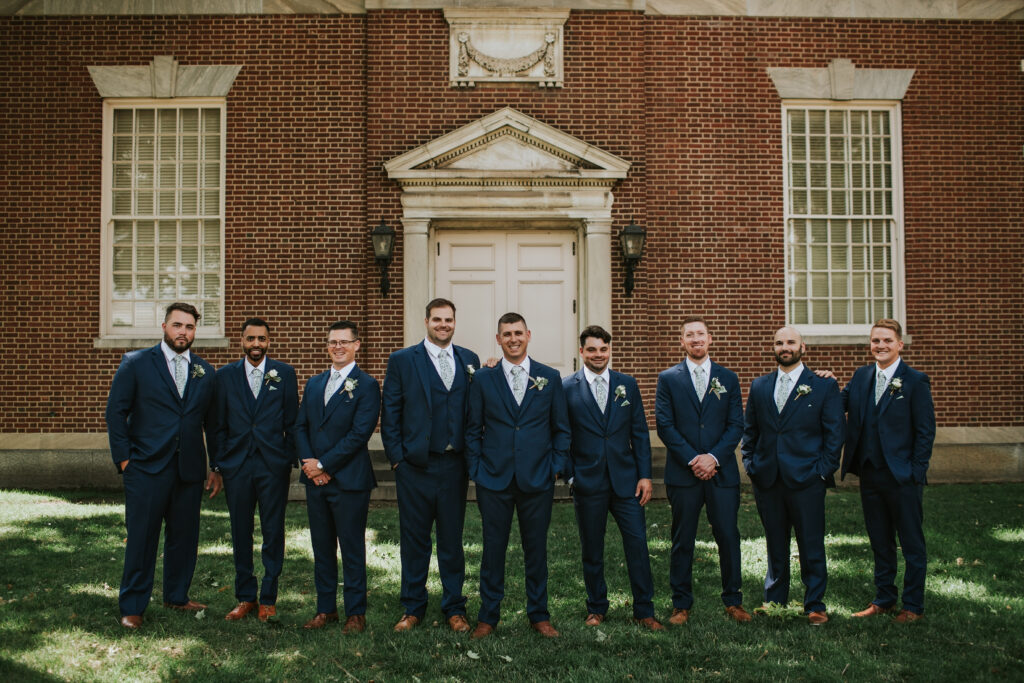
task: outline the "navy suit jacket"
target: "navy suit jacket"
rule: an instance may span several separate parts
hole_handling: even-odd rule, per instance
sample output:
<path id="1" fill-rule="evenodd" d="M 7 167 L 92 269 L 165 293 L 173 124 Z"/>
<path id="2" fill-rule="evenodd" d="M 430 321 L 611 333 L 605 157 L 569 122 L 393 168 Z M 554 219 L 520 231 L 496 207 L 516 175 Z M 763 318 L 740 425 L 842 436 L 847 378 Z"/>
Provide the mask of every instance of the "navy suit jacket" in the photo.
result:
<path id="1" fill-rule="evenodd" d="M 296 444 L 299 460 L 314 458 L 319 460 L 324 470 L 333 477 L 329 485 L 352 491 L 368 491 L 377 486 L 367 445 L 376 427 L 380 409 L 380 390 L 378 381 L 355 366 L 347 378 L 357 383 L 350 396 L 344 389 L 344 382 L 324 406 L 324 393 L 331 374 L 329 370 L 310 378 L 306 384 L 296 426 Z M 312 485 L 304 473 L 299 477 L 302 482 Z"/>
<path id="2" fill-rule="evenodd" d="M 934 408 L 928 375 L 911 368 L 902 358 L 892 379 L 901 379 L 902 385 L 898 390 L 888 387 L 879 402 L 877 423 L 883 458 L 899 484 L 925 484 L 936 431 Z M 857 453 L 867 410 L 874 410 L 875 363 L 859 368 L 841 394 L 847 411 L 846 447 L 843 459 L 842 476 L 849 472 L 860 474 Z"/>
<path id="3" fill-rule="evenodd" d="M 799 489 L 811 485 L 817 478 L 823 478 L 828 486 L 834 486 L 834 473 L 839 466 L 844 437 L 843 407 L 838 385 L 834 379 L 820 378 L 805 367 L 791 392 L 781 413 L 776 408 L 774 394 L 777 371 L 759 377 L 752 383 L 747 403 L 743 441 L 741 449 L 745 471 L 758 487 L 769 488 L 779 477 L 788 488 Z M 797 388 L 806 384 L 811 390 L 810 394 L 800 395 Z"/>
<path id="4" fill-rule="evenodd" d="M 689 370 L 685 361 L 660 373 L 658 380 L 655 405 L 657 432 L 667 450 L 665 481 L 667 485 L 690 487 L 701 483 L 688 464 L 699 454 L 710 453 L 718 460 L 719 467 L 711 482 L 720 486 L 734 487 L 740 484 L 735 452 L 743 433 L 742 399 L 737 374 L 713 362 L 703 401 L 699 403 Z M 717 394 L 710 389 L 714 379 L 726 390 Z"/>
<path id="5" fill-rule="evenodd" d="M 216 426 L 211 445 L 211 464 L 229 476 L 239 469 L 250 455 L 258 452 L 269 471 L 281 473 L 296 465 L 295 444 L 295 426 L 298 410 L 298 395 L 296 374 L 291 366 L 267 357 L 264 376 L 258 398 L 253 397 L 248 374 L 253 367 L 244 358 L 221 368 L 216 374 L 217 396 Z M 272 376 L 281 378 L 276 383 Z"/>
<path id="6" fill-rule="evenodd" d="M 651 478 L 651 452 L 649 431 L 638 386 L 633 377 L 610 370 L 609 394 L 604 414 L 598 407 L 583 369 L 562 380 L 571 431 L 571 443 L 570 452 L 574 485 L 582 494 L 592 490 L 604 490 L 606 474 L 617 497 L 634 497 L 638 479 Z M 621 386 L 625 390 L 625 398 L 618 398 L 615 394 L 616 388 Z"/>
<path id="7" fill-rule="evenodd" d="M 538 492 L 550 488 L 557 473 L 567 478 L 570 474 L 568 455 L 571 437 L 562 381 L 556 370 L 531 359 L 531 376 L 521 405 L 517 405 L 500 364 L 493 368 L 480 368 L 471 382 L 466 434 L 466 455 L 470 478 L 487 489 L 498 491 L 506 489 L 515 477 L 518 487 L 525 492 Z M 534 382 L 538 378 L 544 378 L 548 381 L 544 389 L 538 389 Z"/>
<path id="8" fill-rule="evenodd" d="M 207 476 L 207 454 L 203 434 L 205 426 L 212 425 L 215 388 L 214 367 L 191 351 L 184 396 L 180 398 L 159 343 L 151 348 L 125 353 L 113 380 L 106 408 L 107 431 L 114 465 L 129 459 L 129 466 L 150 474 L 160 473 L 178 453 L 179 475 L 183 481 L 201 481 Z"/>
<path id="9" fill-rule="evenodd" d="M 386 455 L 393 466 L 407 459 L 413 464 L 422 467 L 427 467 L 429 455 L 429 444 L 432 427 L 430 377 L 428 373 L 436 373 L 423 342 L 413 345 L 390 354 L 382 395 L 381 435 Z M 458 369 L 466 373 L 468 381 L 471 376 L 468 366 L 472 366 L 474 371 L 480 367 L 478 355 L 462 347 L 453 345 L 453 352 Z M 467 386 L 466 397 L 470 393 Z"/>

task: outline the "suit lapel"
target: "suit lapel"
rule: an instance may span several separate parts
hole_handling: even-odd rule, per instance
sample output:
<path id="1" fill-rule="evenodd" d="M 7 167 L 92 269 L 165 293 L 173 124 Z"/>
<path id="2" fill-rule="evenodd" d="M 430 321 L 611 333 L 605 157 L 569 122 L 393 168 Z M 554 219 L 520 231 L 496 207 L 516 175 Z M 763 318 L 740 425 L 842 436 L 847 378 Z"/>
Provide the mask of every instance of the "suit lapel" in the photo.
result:
<path id="1" fill-rule="evenodd" d="M 880 417 L 900 393 L 891 391 L 891 386 L 892 381 L 898 378 L 902 378 L 906 370 L 906 363 L 901 360 L 892 378 L 886 388 L 879 402 L 878 408 Z"/>
<path id="2" fill-rule="evenodd" d="M 494 389 L 502 399 L 510 415 L 517 416 L 521 408 L 516 402 L 504 372 L 504 367 L 500 363 L 494 368 L 498 371 L 491 374 L 494 385 Z"/>
<path id="3" fill-rule="evenodd" d="M 609 380 L 608 395 L 605 413 L 602 416 L 603 423 L 609 433 L 613 430 L 614 424 L 618 419 L 619 412 L 623 409 L 622 403 L 628 398 L 624 398 L 618 401 L 615 400 L 615 388 L 620 385 L 625 386 L 619 374 L 614 371 L 609 371 Z M 628 416 L 628 411 L 622 414 Z"/>
<path id="4" fill-rule="evenodd" d="M 793 414 L 797 412 L 801 406 L 801 403 L 811 399 L 811 394 L 800 396 L 797 392 L 797 387 L 803 384 L 808 384 L 810 381 L 805 381 L 811 373 L 805 365 L 798 378 L 792 385 L 783 410 L 780 416 L 780 426 L 785 424 Z"/>
<path id="5" fill-rule="evenodd" d="M 246 389 L 252 403 L 253 411 L 253 415 L 257 414 L 265 402 L 266 397 L 274 383 L 268 380 L 267 377 L 272 370 L 275 369 L 276 363 L 268 357 L 264 366 L 265 371 L 261 379 L 261 384 L 258 397 L 253 398 L 251 388 L 246 380 Z M 251 368 L 246 361 L 243 366 L 247 371 Z"/>
<path id="6" fill-rule="evenodd" d="M 533 378 L 527 373 L 526 378 L 526 390 L 522 402 L 519 406 L 520 411 L 525 411 L 529 403 L 532 401 L 533 395 L 539 391 L 536 387 L 531 388 L 535 383 Z M 531 367 L 532 369 L 536 363 L 531 362 Z M 533 377 L 540 377 L 536 373 Z"/>
<path id="7" fill-rule="evenodd" d="M 324 410 L 323 422 L 325 422 L 342 403 L 348 394 L 344 391 L 345 383 L 349 380 L 355 381 L 357 385 L 353 392 L 353 397 L 358 390 L 359 372 L 358 366 L 354 366 L 348 376 L 342 382 L 331 397 Z M 330 373 L 327 376 L 329 382 Z M 326 382 L 323 389 L 326 390 Z"/>
<path id="8" fill-rule="evenodd" d="M 152 359 L 158 375 L 162 378 L 164 383 L 171 393 L 176 401 L 180 402 L 184 399 L 178 393 L 174 380 L 170 373 L 167 361 L 159 344 L 153 351 Z M 188 385 L 188 367 L 186 373 L 186 393 Z"/>
<path id="9" fill-rule="evenodd" d="M 680 374 L 680 380 L 685 394 L 696 412 L 700 413 L 702 409 L 702 403 L 697 399 L 696 391 L 688 365 L 684 362 L 676 366 Z"/>
<path id="10" fill-rule="evenodd" d="M 431 400 L 430 379 L 428 372 L 434 371 L 433 362 L 430 358 L 424 343 L 422 342 L 414 348 L 413 355 L 413 361 L 418 378 L 419 377 L 425 397 L 427 410 L 429 412 L 431 408 Z"/>
<path id="11" fill-rule="evenodd" d="M 604 424 L 604 416 L 599 409 L 590 386 L 587 381 L 584 371 L 580 370 L 575 377 L 579 399 L 584 404 L 586 409 L 597 424 Z"/>

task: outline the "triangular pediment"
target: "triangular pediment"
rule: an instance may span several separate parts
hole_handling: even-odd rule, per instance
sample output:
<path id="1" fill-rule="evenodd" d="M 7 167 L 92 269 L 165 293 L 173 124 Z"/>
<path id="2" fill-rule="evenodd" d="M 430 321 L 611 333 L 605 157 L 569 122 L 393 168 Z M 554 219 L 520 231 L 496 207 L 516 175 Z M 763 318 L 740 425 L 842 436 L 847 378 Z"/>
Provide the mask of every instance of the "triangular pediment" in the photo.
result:
<path id="1" fill-rule="evenodd" d="M 610 185 L 627 174 L 630 163 L 513 109 L 505 108 L 449 133 L 386 162 L 385 168 L 389 176 L 404 186 L 442 183 L 448 185 L 492 184 L 503 179 L 510 184 L 542 181 L 546 184 L 565 185 Z"/>

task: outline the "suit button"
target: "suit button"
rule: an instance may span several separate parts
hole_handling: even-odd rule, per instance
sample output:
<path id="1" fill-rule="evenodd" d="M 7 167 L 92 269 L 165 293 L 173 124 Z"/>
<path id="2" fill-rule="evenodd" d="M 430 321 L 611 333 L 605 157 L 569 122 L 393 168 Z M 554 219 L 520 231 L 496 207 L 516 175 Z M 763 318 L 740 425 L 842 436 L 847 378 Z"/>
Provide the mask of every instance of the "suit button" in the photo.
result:
<path id="1" fill-rule="evenodd" d="M 517 426 L 515 427 L 515 431 L 519 431 L 521 427 Z"/>

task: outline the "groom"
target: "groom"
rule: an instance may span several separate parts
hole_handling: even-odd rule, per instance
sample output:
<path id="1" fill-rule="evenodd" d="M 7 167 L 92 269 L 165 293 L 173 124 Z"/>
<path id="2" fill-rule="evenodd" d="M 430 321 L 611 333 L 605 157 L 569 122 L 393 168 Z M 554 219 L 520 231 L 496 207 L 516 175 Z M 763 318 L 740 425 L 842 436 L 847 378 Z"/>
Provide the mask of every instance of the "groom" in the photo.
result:
<path id="1" fill-rule="evenodd" d="M 114 464 L 123 475 L 127 537 L 119 600 L 122 627 L 138 630 L 152 593 L 161 525 L 165 527 L 163 587 L 164 607 L 197 612 L 206 606 L 189 599 L 188 593 L 197 559 L 202 489 L 208 461 L 203 432 L 210 425 L 215 391 L 213 366 L 190 352 L 200 314 L 194 306 L 186 303 L 172 303 L 166 308 L 162 342 L 154 347 L 125 354 L 112 382 L 106 409 L 107 432 Z M 222 487 L 221 474 L 211 471 L 205 485 L 214 497 Z"/>

